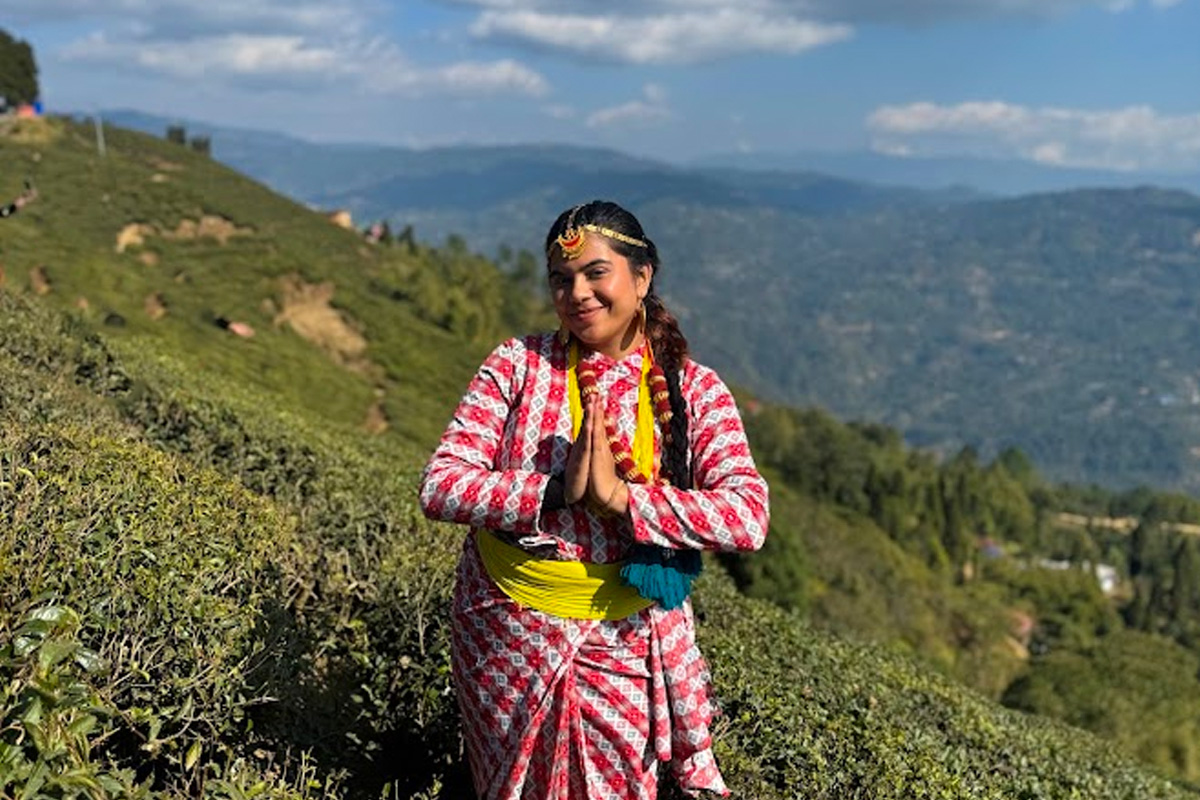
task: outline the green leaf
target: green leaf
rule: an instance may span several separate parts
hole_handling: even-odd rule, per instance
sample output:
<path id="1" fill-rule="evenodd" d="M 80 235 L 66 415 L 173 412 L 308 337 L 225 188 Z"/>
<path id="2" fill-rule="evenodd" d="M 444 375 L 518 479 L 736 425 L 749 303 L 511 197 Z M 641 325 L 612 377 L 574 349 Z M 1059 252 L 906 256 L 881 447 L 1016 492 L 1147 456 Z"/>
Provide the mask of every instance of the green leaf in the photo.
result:
<path id="1" fill-rule="evenodd" d="M 94 730 L 97 724 L 97 718 L 91 715 L 84 715 L 77 719 L 69 725 L 68 729 L 73 735 L 80 736 L 85 736 L 93 730 Z"/>
<path id="2" fill-rule="evenodd" d="M 45 643 L 40 649 L 38 655 L 38 665 L 43 669 L 49 669 L 59 664 L 73 655 L 78 648 L 78 644 L 70 641 L 53 640 Z"/>
<path id="3" fill-rule="evenodd" d="M 39 646 L 44 637 L 40 635 L 36 636 L 18 635 L 13 639 L 13 653 L 16 658 L 23 658 L 27 656 Z"/>
<path id="4" fill-rule="evenodd" d="M 68 607 L 51 605 L 39 608 L 30 613 L 26 619 L 47 622 L 53 625 L 60 625 L 65 624 L 74 625 L 79 622 L 78 614 Z"/>
<path id="5" fill-rule="evenodd" d="M 196 741 L 189 747 L 184 760 L 184 766 L 186 770 L 191 770 L 198 760 L 202 752 L 202 745 L 200 741 Z"/>
<path id="6" fill-rule="evenodd" d="M 20 796 L 22 800 L 30 800 L 35 797 L 46 780 L 49 767 L 43 760 L 36 765 L 33 772 L 27 780 Z"/>
<path id="7" fill-rule="evenodd" d="M 37 725 L 41 722 L 43 709 L 41 697 L 34 696 L 19 718 L 22 723 L 27 726 L 33 726 Z"/>
<path id="8" fill-rule="evenodd" d="M 97 776 L 97 781 L 104 792 L 110 795 L 117 796 L 128 796 L 125 788 L 120 782 L 108 775 L 103 774 Z"/>
<path id="9" fill-rule="evenodd" d="M 94 673 L 102 671 L 105 667 L 105 663 L 103 658 L 93 650 L 80 646 L 74 655 L 74 659 L 77 665 L 81 667 L 85 672 Z"/>

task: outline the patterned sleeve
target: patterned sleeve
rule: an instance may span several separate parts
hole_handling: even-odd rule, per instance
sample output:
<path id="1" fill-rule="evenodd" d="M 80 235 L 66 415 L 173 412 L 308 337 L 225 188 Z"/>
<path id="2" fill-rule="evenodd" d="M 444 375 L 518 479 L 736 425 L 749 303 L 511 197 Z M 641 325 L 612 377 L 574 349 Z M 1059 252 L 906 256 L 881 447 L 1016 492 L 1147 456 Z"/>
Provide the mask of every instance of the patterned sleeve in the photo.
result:
<path id="1" fill-rule="evenodd" d="M 756 550 L 762 546 L 768 529 L 768 486 L 755 467 L 734 398 L 726 386 L 712 370 L 692 364 L 689 368 L 684 390 L 691 408 L 689 437 L 692 449 L 693 489 L 630 484 L 629 511 L 636 541 L 674 549 L 705 549 L 725 551 Z"/>
<path id="2" fill-rule="evenodd" d="M 511 339 L 494 350 L 476 373 L 425 469 L 419 491 L 421 507 L 427 516 L 434 519 L 523 534 L 537 531 L 542 499 L 550 476 L 531 470 L 494 468 L 502 434 L 510 414 L 516 414 L 526 367 L 526 347 L 520 339 Z"/>

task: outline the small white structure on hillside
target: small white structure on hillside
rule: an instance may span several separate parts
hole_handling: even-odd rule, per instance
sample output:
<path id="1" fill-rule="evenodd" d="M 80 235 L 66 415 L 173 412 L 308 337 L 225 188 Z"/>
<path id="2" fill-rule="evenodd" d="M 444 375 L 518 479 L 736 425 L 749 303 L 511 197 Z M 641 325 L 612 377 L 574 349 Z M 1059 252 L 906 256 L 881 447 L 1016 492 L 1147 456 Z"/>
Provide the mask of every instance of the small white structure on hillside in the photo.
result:
<path id="1" fill-rule="evenodd" d="M 1106 596 L 1110 596 L 1116 592 L 1120 583 L 1120 574 L 1115 566 L 1099 563 L 1101 564 L 1088 564 L 1099 585 L 1102 591 Z M 1046 569 L 1055 570 L 1066 570 L 1074 567 L 1071 561 L 1058 559 L 1040 559 L 1036 562 L 1036 566 Z"/>

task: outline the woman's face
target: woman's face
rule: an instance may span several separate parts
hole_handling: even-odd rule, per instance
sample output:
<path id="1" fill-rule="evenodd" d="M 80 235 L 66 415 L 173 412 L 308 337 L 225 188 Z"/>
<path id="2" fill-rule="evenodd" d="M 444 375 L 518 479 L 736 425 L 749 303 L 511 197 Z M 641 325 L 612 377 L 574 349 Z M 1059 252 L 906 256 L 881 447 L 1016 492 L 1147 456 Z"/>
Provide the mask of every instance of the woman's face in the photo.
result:
<path id="1" fill-rule="evenodd" d="M 639 271 L 634 269 L 626 258 L 613 250 L 608 239 L 602 235 L 588 232 L 582 252 L 574 259 L 564 261 L 560 250 L 551 260 L 548 279 L 554 305 L 560 321 L 587 347 L 613 358 L 619 358 L 639 343 L 634 322 L 641 302 L 648 292 L 653 268 L 647 264 Z"/>

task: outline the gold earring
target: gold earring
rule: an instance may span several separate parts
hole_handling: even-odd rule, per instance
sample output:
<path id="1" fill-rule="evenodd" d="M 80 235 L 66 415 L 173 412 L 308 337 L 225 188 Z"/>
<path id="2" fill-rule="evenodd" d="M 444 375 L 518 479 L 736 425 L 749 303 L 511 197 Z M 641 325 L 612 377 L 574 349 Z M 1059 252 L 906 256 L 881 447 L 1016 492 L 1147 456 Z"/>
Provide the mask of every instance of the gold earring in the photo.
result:
<path id="1" fill-rule="evenodd" d="M 646 330 L 647 322 L 647 310 L 644 299 L 643 299 L 639 305 L 638 313 L 639 317 L 639 331 L 644 335 Z"/>
<path id="2" fill-rule="evenodd" d="M 564 323 L 560 325 L 556 333 L 556 337 L 560 343 L 565 346 L 569 343 L 571 333 Z"/>

